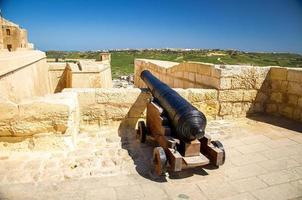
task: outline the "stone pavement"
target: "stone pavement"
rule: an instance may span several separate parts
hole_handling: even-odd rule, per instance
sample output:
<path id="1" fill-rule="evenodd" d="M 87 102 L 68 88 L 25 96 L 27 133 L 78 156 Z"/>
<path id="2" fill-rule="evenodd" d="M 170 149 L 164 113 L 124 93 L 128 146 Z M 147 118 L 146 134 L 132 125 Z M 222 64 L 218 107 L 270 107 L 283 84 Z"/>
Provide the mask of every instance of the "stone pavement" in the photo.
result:
<path id="1" fill-rule="evenodd" d="M 134 132 L 113 126 L 102 127 L 98 131 L 86 129 L 79 134 L 79 140 L 77 148 L 68 152 L 0 152 L 0 199 L 118 199 L 206 199 L 210 200 L 217 199 L 275 200 L 284 199 L 302 199 L 302 125 L 278 118 L 255 117 L 251 119 L 242 119 L 210 121 L 207 128 L 207 133 L 211 134 L 213 138 L 221 140 L 226 150 L 226 164 L 217 169 L 210 166 L 188 170 L 156 179 L 150 177 L 150 159 L 152 152 L 152 147 L 147 144 L 139 144 L 135 139 Z"/>

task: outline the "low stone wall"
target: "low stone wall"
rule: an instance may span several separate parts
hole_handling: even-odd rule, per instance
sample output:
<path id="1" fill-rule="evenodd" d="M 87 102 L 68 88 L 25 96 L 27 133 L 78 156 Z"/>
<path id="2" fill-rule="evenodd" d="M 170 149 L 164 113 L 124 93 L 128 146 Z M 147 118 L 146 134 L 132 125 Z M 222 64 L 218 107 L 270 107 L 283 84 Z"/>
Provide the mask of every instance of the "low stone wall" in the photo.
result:
<path id="1" fill-rule="evenodd" d="M 78 132 L 79 124 L 79 111 L 77 102 L 77 94 L 73 93 L 60 93 L 25 101 L 18 104 L 6 100 L 0 99 L 0 108 L 1 112 L 0 119 L 0 142 L 6 142 L 10 143 L 16 141 L 21 141 L 30 138 L 32 139 L 32 148 L 34 148 L 35 144 L 34 142 L 39 138 L 47 136 L 49 138 L 50 136 L 55 137 L 57 142 L 49 146 L 64 146 L 65 142 L 69 143 L 68 145 L 72 144 Z M 50 143 L 55 140 L 49 140 Z"/>
<path id="2" fill-rule="evenodd" d="M 27 51 L 6 52 L 0 53 L 0 91 L 1 97 L 17 103 L 22 100 L 31 98 L 35 96 L 42 96 L 48 94 L 52 92 L 50 86 L 48 79 L 48 70 L 47 66 L 45 53 L 40 51 L 29 50 Z"/>
<path id="3" fill-rule="evenodd" d="M 111 69 L 110 64 L 106 61 L 99 62 L 93 61 L 79 61 L 80 65 L 73 63 L 49 63 L 49 78 L 51 85 L 52 90 L 55 92 L 61 92 L 65 88 L 112 88 Z"/>
<path id="4" fill-rule="evenodd" d="M 291 119 L 297 120 L 302 122 L 302 69 L 284 68 L 280 68 L 274 67 L 276 68 L 271 68 L 268 79 L 269 85 L 269 91 L 268 89 L 269 96 L 266 101 L 266 112 L 276 115 L 281 115 Z"/>
<path id="5" fill-rule="evenodd" d="M 141 88 L 146 86 L 140 78 L 140 73 L 146 69 L 150 71 L 157 77 L 162 81 L 169 85 L 170 87 L 175 88 L 219 88 L 219 83 L 220 71 L 213 64 L 193 62 L 186 62 L 180 63 L 174 62 L 153 60 L 147 59 L 135 59 L 135 65 L 134 82 L 135 86 Z"/>
<path id="6" fill-rule="evenodd" d="M 120 122 L 124 125 L 134 127 L 139 119 L 144 118 L 147 104 L 150 100 L 151 94 L 145 89 L 132 88 L 126 89 L 115 88 L 113 89 L 94 89 L 90 88 L 76 89 L 69 88 L 62 91 L 67 93 L 72 92 L 78 94 L 79 105 L 81 118 L 81 125 L 98 125 L 107 124 L 115 121 Z M 208 89 L 176 89 L 176 91 L 190 102 L 206 115 L 208 119 L 214 119 L 218 118 L 219 104 L 217 99 L 218 95 L 216 90 Z"/>
<path id="7" fill-rule="evenodd" d="M 220 66 L 220 76 L 219 78 L 220 82 L 218 90 L 220 107 L 219 115 L 224 118 L 239 117 L 243 117 L 249 114 L 257 113 L 265 111 L 265 100 L 268 96 L 267 89 L 267 75 L 270 71 L 270 67 L 259 67 L 231 65 L 224 66 Z"/>

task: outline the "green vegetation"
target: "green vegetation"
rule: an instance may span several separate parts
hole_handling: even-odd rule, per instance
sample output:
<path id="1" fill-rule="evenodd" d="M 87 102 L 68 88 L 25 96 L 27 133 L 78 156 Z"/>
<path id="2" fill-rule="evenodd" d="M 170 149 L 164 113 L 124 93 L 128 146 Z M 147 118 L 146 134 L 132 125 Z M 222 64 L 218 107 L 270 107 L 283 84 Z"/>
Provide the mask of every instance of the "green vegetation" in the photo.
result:
<path id="1" fill-rule="evenodd" d="M 271 66 L 294 67 L 302 67 L 302 55 L 297 54 L 285 53 L 261 53 L 245 52 L 230 50 L 200 50 L 189 51 L 155 50 L 145 50 L 141 51 L 135 50 L 130 50 L 126 51 L 111 51 L 111 63 L 113 78 L 116 78 L 122 75 L 127 75 L 133 73 L 134 67 L 134 59 L 139 58 L 154 59 L 172 61 L 178 62 L 187 61 L 194 61 L 211 63 L 218 64 L 242 64 L 260 66 Z M 65 51 L 47 51 L 47 58 L 54 58 L 65 59 L 71 61 L 74 59 L 98 59 L 99 52 L 87 51 L 89 52 L 81 52 L 73 51 L 69 52 Z"/>

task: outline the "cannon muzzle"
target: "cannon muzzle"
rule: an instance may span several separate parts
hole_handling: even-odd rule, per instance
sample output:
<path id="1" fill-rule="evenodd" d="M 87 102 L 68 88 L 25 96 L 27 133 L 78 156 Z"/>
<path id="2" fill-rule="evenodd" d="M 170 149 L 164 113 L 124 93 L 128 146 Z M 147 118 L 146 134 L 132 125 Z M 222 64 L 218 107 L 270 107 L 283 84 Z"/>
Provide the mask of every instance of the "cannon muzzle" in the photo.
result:
<path id="1" fill-rule="evenodd" d="M 205 133 L 206 121 L 205 115 L 187 101 L 176 92 L 167 85 L 158 79 L 148 70 L 144 70 L 141 74 L 142 79 L 146 84 L 156 101 L 165 111 L 174 133 L 180 139 L 185 142 L 189 142 L 195 139 L 199 139 L 203 137 Z"/>

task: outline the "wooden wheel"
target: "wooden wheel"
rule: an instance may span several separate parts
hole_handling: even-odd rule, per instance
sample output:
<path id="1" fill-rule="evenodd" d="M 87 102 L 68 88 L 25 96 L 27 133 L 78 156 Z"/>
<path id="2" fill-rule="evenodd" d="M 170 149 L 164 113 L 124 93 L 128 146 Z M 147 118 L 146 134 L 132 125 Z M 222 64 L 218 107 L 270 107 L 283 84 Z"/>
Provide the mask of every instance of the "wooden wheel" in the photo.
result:
<path id="1" fill-rule="evenodd" d="M 225 161 L 225 150 L 221 142 L 216 140 L 217 141 L 213 141 L 211 142 L 214 146 L 214 147 L 218 148 L 223 152 L 222 159 L 222 160 L 219 165 L 223 165 Z"/>
<path id="2" fill-rule="evenodd" d="M 153 151 L 153 162 L 155 171 L 158 176 L 160 176 L 164 174 L 166 172 L 167 168 L 167 158 L 164 149 L 161 147 L 155 147 Z"/>
<path id="3" fill-rule="evenodd" d="M 138 124 L 138 130 L 137 134 L 138 134 L 137 136 L 139 137 L 137 137 L 141 143 L 145 143 L 146 139 L 147 129 L 145 125 L 145 122 L 143 121 L 139 121 Z"/>

